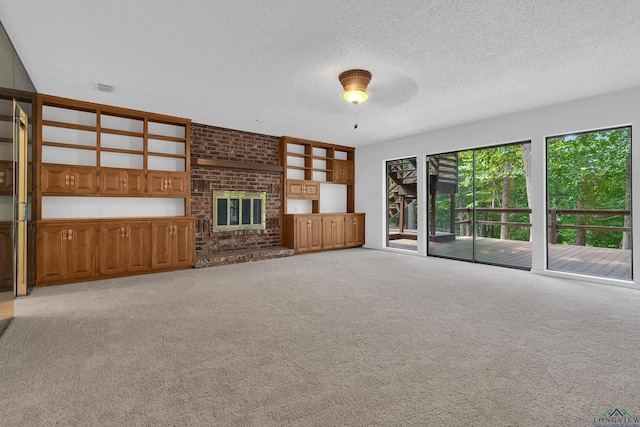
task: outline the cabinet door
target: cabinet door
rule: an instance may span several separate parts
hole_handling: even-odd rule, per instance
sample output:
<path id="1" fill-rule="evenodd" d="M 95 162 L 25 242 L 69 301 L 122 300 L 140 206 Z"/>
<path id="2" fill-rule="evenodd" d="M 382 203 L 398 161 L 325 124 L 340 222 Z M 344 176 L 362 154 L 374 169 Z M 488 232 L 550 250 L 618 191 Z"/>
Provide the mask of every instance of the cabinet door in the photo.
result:
<path id="1" fill-rule="evenodd" d="M 41 166 L 41 189 L 43 193 L 69 193 L 73 191 L 70 185 L 70 172 L 69 167 L 62 165 L 45 164 Z"/>
<path id="2" fill-rule="evenodd" d="M 354 182 L 354 162 L 349 160 L 342 160 L 334 159 L 334 165 L 333 182 L 337 184 L 343 184 L 352 185 Z"/>
<path id="3" fill-rule="evenodd" d="M 346 238 L 345 245 L 351 247 L 357 246 L 361 246 L 364 244 L 365 236 L 365 219 L 363 214 L 359 214 L 353 215 L 347 217 L 345 221 L 345 234 Z"/>
<path id="4" fill-rule="evenodd" d="M 99 274 L 106 274 L 121 273 L 124 269 L 124 261 L 126 261 L 125 247 L 124 243 L 125 239 L 125 227 L 117 223 L 108 223 L 100 225 L 100 251 Z"/>
<path id="5" fill-rule="evenodd" d="M 324 249 L 332 249 L 344 247 L 344 217 L 340 216 L 324 216 L 322 220 L 323 238 L 322 243 Z"/>
<path id="6" fill-rule="evenodd" d="M 37 283 L 44 283 L 64 280 L 67 276 L 67 227 L 46 225 L 39 225 L 37 231 L 36 238 L 37 244 L 36 243 L 37 256 L 36 267 Z"/>
<path id="7" fill-rule="evenodd" d="M 71 186 L 73 193 L 80 194 L 92 194 L 97 192 L 97 176 L 95 168 L 74 166 L 70 168 Z"/>
<path id="8" fill-rule="evenodd" d="M 147 190 L 148 194 L 162 196 L 168 193 L 168 180 L 165 173 L 159 172 L 149 172 L 147 175 Z"/>
<path id="9" fill-rule="evenodd" d="M 128 195 L 141 195 L 145 193 L 145 184 L 144 173 L 141 171 L 126 171 L 124 180 L 124 193 Z"/>
<path id="10" fill-rule="evenodd" d="M 193 259 L 195 248 L 195 239 L 193 231 L 193 223 L 190 221 L 177 221 L 173 226 L 173 243 L 175 251 L 174 254 L 174 267 L 188 267 L 193 265 Z"/>
<path id="11" fill-rule="evenodd" d="M 169 191 L 171 195 L 176 196 L 183 196 L 187 195 L 189 187 L 188 188 L 189 182 L 188 177 L 186 173 L 181 173 L 177 174 L 168 174 Z"/>
<path id="12" fill-rule="evenodd" d="M 307 217 L 297 217 L 295 221 L 295 252 L 302 253 L 310 251 L 311 245 L 310 239 L 311 233 L 309 229 L 311 226 L 311 219 Z"/>
<path id="13" fill-rule="evenodd" d="M 107 169 L 105 168 L 100 170 L 100 191 L 104 194 L 123 194 L 123 183 L 124 179 L 120 170 L 114 169 Z"/>
<path id="14" fill-rule="evenodd" d="M 156 221 L 152 223 L 151 234 L 151 263 L 152 267 L 157 269 L 168 268 L 172 266 L 173 240 L 173 223 L 170 221 Z"/>
<path id="15" fill-rule="evenodd" d="M 305 193 L 307 198 L 314 199 L 318 199 L 319 197 L 319 184 L 314 182 L 307 182 L 305 185 Z"/>
<path id="16" fill-rule="evenodd" d="M 308 216 L 303 217 L 296 217 L 295 220 L 294 251 L 297 253 L 303 253 L 322 249 L 322 222 L 320 217 Z"/>
<path id="17" fill-rule="evenodd" d="M 78 224 L 69 228 L 67 236 L 68 240 L 67 245 L 67 254 L 68 258 L 67 263 L 67 277 L 72 278 L 78 278 L 91 277 L 96 274 L 96 268 L 97 236 L 96 226 L 92 224 Z"/>
<path id="18" fill-rule="evenodd" d="M 333 218 L 333 222 L 334 221 L 332 225 L 333 229 L 333 248 L 343 248 L 345 245 L 345 217 L 341 216 L 337 216 Z"/>
<path id="19" fill-rule="evenodd" d="M 125 239 L 127 251 L 126 249 L 125 270 L 128 271 L 141 271 L 149 269 L 149 231 L 147 222 L 132 222 L 134 223 L 125 224 L 125 231 L 126 237 Z"/>
<path id="20" fill-rule="evenodd" d="M 305 185 L 305 181 L 296 181 L 288 180 L 286 186 L 286 192 L 287 197 L 292 198 L 304 198 L 305 195 L 303 190 Z"/>

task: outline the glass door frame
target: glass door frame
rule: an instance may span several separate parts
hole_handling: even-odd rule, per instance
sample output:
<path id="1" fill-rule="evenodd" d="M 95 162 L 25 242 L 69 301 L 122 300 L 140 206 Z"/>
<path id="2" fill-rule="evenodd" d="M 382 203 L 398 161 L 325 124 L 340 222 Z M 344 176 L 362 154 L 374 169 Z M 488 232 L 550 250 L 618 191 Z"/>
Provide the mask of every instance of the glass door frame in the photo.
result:
<path id="1" fill-rule="evenodd" d="M 15 296 L 22 296 L 27 295 L 28 289 L 27 259 L 28 225 L 28 198 L 27 179 L 28 157 L 28 116 L 14 99 L 13 107 L 14 115 L 14 129 L 13 133 L 14 139 L 13 164 L 13 263 L 14 270 L 13 279 Z"/>
<path id="2" fill-rule="evenodd" d="M 530 267 L 478 260 L 477 253 L 477 237 L 478 233 L 477 212 L 477 182 L 476 178 L 477 164 L 476 151 L 481 150 L 492 149 L 509 146 L 531 144 L 531 141 L 528 140 L 467 149 L 450 152 L 427 155 L 425 159 L 426 164 L 427 206 L 426 224 L 427 236 L 427 256 L 432 256 L 442 258 L 503 267 L 530 271 L 532 267 Z M 432 196 L 429 190 L 431 187 L 431 176 L 429 168 L 430 157 L 468 151 L 472 152 L 471 182 L 472 190 L 472 208 L 470 220 L 472 227 L 472 242 L 471 258 L 466 258 L 432 253 L 430 234 L 431 226 L 431 200 Z M 533 211 L 533 207 L 528 208 Z M 532 233 L 532 228 L 529 232 Z M 532 258 L 534 253 L 531 253 Z"/>

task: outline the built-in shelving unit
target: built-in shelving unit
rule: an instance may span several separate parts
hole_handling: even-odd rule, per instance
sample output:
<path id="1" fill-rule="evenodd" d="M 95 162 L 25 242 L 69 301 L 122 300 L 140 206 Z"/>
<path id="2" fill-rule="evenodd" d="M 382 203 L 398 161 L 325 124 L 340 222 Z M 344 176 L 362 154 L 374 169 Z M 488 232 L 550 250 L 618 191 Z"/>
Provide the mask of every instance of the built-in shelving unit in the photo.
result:
<path id="1" fill-rule="evenodd" d="M 51 284 L 164 269 L 190 267 L 195 263 L 194 219 L 190 218 L 189 153 L 190 120 L 43 95 L 38 95 L 38 151 L 36 196 L 38 200 L 36 218 L 38 230 L 36 247 L 38 252 L 37 284 Z M 142 265 L 129 266 L 123 251 L 129 254 L 146 252 L 153 256 L 141 259 Z M 180 245 L 180 256 L 171 254 Z"/>
<path id="2" fill-rule="evenodd" d="M 284 194 L 282 206 L 283 214 L 283 245 L 294 249 L 296 253 L 364 245 L 364 214 L 354 213 L 354 189 L 355 148 L 285 136 L 280 139 L 280 156 L 281 164 L 284 169 Z"/>

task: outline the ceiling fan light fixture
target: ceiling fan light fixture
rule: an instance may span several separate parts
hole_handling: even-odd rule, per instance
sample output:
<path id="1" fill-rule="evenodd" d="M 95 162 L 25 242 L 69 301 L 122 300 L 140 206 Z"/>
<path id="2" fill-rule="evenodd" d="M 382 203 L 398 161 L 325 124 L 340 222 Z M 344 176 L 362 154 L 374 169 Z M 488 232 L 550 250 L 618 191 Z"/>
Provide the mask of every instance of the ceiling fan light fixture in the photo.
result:
<path id="1" fill-rule="evenodd" d="M 366 91 L 368 85 L 371 79 L 372 75 L 369 71 L 360 69 L 354 69 L 343 72 L 339 76 L 339 80 L 343 87 L 344 91 L 343 97 L 346 101 L 355 105 L 364 102 L 368 99 L 368 95 Z"/>

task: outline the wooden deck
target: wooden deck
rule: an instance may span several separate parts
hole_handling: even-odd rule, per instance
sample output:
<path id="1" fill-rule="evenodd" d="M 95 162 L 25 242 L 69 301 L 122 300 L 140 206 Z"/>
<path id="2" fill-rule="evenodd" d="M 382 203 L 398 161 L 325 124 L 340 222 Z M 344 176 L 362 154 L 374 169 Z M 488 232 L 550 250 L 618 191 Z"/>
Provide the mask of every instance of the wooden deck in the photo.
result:
<path id="1" fill-rule="evenodd" d="M 567 245 L 549 245 L 549 262 L 548 269 L 550 270 L 597 276 L 615 279 L 632 280 L 631 251 L 626 250 Z M 525 268 L 531 268 L 531 242 L 505 240 L 485 238 L 477 238 L 476 243 L 476 261 Z M 429 254 L 469 260 L 473 257 L 473 242 L 471 237 L 458 237 L 452 242 L 430 242 Z M 408 250 L 417 250 L 417 241 L 406 239 L 389 241 L 389 247 Z"/>

